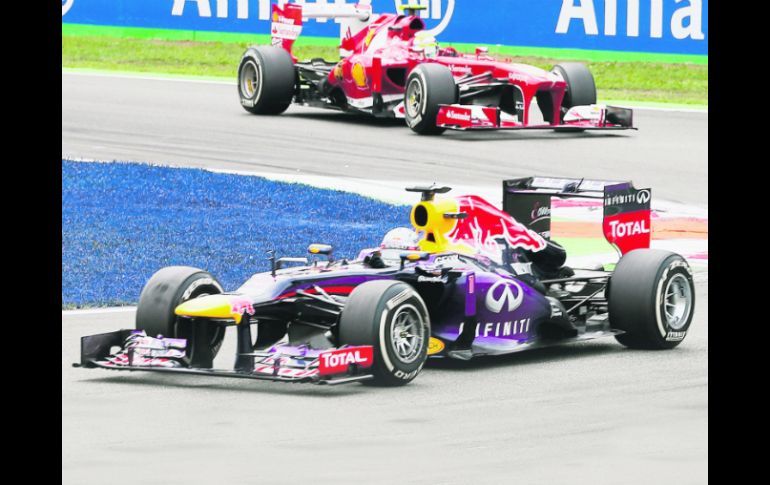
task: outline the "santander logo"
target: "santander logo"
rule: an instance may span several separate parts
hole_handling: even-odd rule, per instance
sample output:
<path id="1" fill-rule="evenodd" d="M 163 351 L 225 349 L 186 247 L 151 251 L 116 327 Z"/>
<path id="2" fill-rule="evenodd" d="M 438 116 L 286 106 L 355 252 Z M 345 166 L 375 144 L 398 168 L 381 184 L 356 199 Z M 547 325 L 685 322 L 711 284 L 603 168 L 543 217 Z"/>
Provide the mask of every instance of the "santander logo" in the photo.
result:
<path id="1" fill-rule="evenodd" d="M 458 111 L 450 109 L 446 113 L 446 118 L 462 121 L 471 121 L 471 116 L 469 112 Z"/>

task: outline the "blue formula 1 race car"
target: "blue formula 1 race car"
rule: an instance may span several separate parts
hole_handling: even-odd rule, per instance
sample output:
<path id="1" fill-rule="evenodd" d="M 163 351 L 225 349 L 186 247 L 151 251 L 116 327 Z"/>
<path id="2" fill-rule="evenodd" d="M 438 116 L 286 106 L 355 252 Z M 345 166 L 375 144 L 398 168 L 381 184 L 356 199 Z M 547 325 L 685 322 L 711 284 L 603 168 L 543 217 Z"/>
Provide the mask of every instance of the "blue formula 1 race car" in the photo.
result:
<path id="1" fill-rule="evenodd" d="M 435 186 L 407 188 L 422 195 L 409 214 L 413 227 L 390 230 L 379 247 L 363 249 L 355 260 L 334 259 L 331 245 L 310 244 L 311 258 L 271 258 L 272 270 L 254 275 L 235 291 L 226 291 L 209 272 L 189 267 L 165 267 L 150 278 L 140 295 L 136 316 L 136 328 L 82 337 L 80 367 L 132 371 L 147 371 L 328 384 L 366 381 L 382 385 L 403 385 L 417 377 L 429 356 L 469 360 L 475 356 L 503 354 L 611 335 L 630 348 L 671 349 L 684 340 L 693 316 L 695 291 L 690 267 L 679 254 L 650 248 L 650 189 L 635 189 L 631 183 L 533 177 L 503 181 L 503 211 L 478 196 L 438 197 L 451 189 Z M 614 270 L 567 268 L 565 250 L 550 239 L 550 198 L 601 198 L 604 202 L 603 226 L 606 239 L 622 254 Z M 213 362 L 229 325 L 238 328 L 234 369 L 213 369 Z"/>

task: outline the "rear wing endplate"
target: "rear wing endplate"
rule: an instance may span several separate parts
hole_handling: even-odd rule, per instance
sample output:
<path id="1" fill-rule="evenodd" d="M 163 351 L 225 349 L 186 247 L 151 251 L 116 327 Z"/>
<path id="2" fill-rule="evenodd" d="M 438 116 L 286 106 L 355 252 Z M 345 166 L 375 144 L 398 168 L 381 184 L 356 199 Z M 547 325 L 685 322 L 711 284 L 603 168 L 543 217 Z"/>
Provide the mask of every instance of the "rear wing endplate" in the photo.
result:
<path id="1" fill-rule="evenodd" d="M 288 3 L 284 1 L 272 4 L 271 17 L 271 29 L 272 45 L 283 48 L 291 54 L 293 44 L 302 31 L 303 19 L 312 18 L 334 19 L 340 22 L 340 36 L 341 44 L 367 26 L 376 17 L 372 13 L 371 0 L 360 0 L 356 3 L 352 4 L 338 2 L 334 3 L 319 2 L 313 3 Z M 340 56 L 345 57 L 352 52 L 340 46 Z"/>
<path id="2" fill-rule="evenodd" d="M 618 181 L 545 177 L 531 177 L 503 180 L 503 210 L 525 226 L 547 239 L 551 237 L 551 201 L 552 197 L 569 198 L 599 199 L 603 201 L 603 211 L 602 228 L 605 239 L 623 255 L 634 249 L 649 248 L 651 236 L 651 188 L 636 189 L 631 181 Z"/>

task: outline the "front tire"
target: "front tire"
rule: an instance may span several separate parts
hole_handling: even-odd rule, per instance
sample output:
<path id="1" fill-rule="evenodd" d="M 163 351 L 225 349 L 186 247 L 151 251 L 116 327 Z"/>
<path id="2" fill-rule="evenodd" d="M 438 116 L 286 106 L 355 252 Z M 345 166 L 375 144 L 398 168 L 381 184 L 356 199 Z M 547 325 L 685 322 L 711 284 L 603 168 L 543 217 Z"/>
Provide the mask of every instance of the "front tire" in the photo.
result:
<path id="1" fill-rule="evenodd" d="M 457 88 L 451 71 L 444 65 L 431 63 L 418 65 L 410 74 L 407 80 L 404 96 L 405 116 L 407 125 L 415 132 L 422 135 L 435 135 L 443 133 L 446 128 L 436 127 L 436 121 L 440 104 L 453 104 L 457 102 Z"/>
<path id="2" fill-rule="evenodd" d="M 295 81 L 296 75 L 292 59 L 289 53 L 283 49 L 271 46 L 252 46 L 247 49 L 242 58 L 238 70 L 238 90 L 241 104 L 244 109 L 252 114 L 271 115 L 279 114 L 285 111 L 291 103 L 295 89 Z"/>
<path id="3" fill-rule="evenodd" d="M 374 349 L 373 380 L 369 381 L 376 385 L 389 386 L 405 385 L 414 379 L 422 369 L 427 356 L 427 351 L 430 334 L 430 322 L 427 308 L 423 300 L 413 287 L 405 283 L 392 280 L 368 281 L 356 287 L 350 295 L 340 318 L 339 329 L 339 339 L 341 344 L 356 345 L 372 345 Z"/>
<path id="4" fill-rule="evenodd" d="M 670 349 L 680 344 L 685 337 L 693 317 L 695 301 L 695 293 L 691 270 L 683 257 L 670 251 L 651 249 L 638 249 L 625 254 L 618 263 L 609 283 L 609 320 L 612 327 L 627 332 L 616 336 L 617 341 L 628 347 L 639 349 Z"/>
<path id="5" fill-rule="evenodd" d="M 192 324 L 177 317 L 173 310 L 179 305 L 185 301 L 202 296 L 222 293 L 223 289 L 221 285 L 210 273 L 196 268 L 183 266 L 173 266 L 164 268 L 155 273 L 146 284 L 141 292 L 137 308 L 135 326 L 136 330 L 144 330 L 148 336 L 156 337 L 161 334 L 163 337 L 192 339 Z M 225 328 L 217 325 L 211 325 L 205 338 L 209 341 L 212 357 L 216 355 L 220 348 L 225 334 Z"/>
<path id="6" fill-rule="evenodd" d="M 553 66 L 553 71 L 562 77 L 567 85 L 564 97 L 561 106 L 561 116 L 562 120 L 569 109 L 575 106 L 580 106 L 596 104 L 597 100 L 597 93 L 594 79 L 589 69 L 585 64 L 574 62 L 567 62 Z"/>

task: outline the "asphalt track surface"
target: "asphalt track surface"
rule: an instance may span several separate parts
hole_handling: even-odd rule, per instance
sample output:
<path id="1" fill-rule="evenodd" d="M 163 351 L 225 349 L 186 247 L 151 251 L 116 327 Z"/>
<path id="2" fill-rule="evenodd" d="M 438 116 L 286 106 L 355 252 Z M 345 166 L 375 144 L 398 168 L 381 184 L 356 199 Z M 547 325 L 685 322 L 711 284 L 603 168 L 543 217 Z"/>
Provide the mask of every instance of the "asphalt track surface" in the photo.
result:
<path id="1" fill-rule="evenodd" d="M 62 483 L 372 483 L 607 483 L 708 483 L 708 272 L 696 275 L 696 315 L 686 341 L 672 352 L 629 351 L 610 338 L 465 363 L 434 360 L 412 384 L 399 389 L 380 389 L 357 385 L 330 387 L 77 369 L 69 365 L 78 359 L 79 336 L 133 326 L 133 312 L 62 313 Z M 239 107 L 234 85 L 62 74 L 62 155 L 105 160 L 129 160 L 268 172 L 288 172 L 394 180 L 438 180 L 443 183 L 498 184 L 502 178 L 534 174 L 633 179 L 637 186 L 652 186 L 656 197 L 708 207 L 708 116 L 697 113 L 638 111 L 635 116 L 639 132 L 624 135 L 534 133 L 450 133 L 438 138 L 419 138 L 399 123 L 364 120 L 342 114 L 294 108 L 274 119 L 250 116 Z M 231 366 L 232 340 L 217 357 L 218 366 Z"/>

